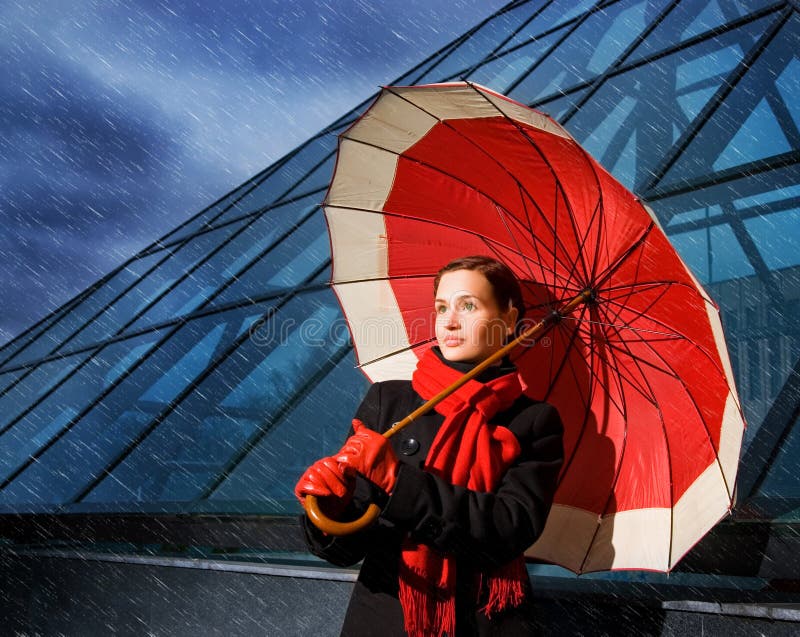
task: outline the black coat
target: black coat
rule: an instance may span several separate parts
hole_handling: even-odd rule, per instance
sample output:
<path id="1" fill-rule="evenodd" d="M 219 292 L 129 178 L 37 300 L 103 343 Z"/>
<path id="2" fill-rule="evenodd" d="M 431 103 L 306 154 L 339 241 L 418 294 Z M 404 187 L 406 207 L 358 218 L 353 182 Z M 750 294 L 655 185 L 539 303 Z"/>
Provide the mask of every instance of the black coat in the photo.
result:
<path id="1" fill-rule="evenodd" d="M 342 635 L 387 637 L 404 635 L 402 610 L 398 598 L 398 567 L 400 546 L 405 534 L 438 550 L 457 556 L 456 635 L 531 635 L 530 604 L 493 615 L 491 622 L 479 611 L 474 590 L 475 572 L 488 571 L 518 556 L 541 535 L 551 503 L 563 457 L 561 419 L 553 406 L 521 396 L 509 409 L 493 417 L 492 423 L 507 426 L 519 440 L 522 452 L 505 473 L 494 492 L 484 493 L 454 486 L 421 468 L 444 417 L 432 410 L 389 439 L 401 463 L 393 493 L 388 497 L 365 480 L 359 481 L 349 515 L 355 518 L 371 498 L 384 506 L 376 525 L 354 535 L 335 538 L 324 535 L 304 517 L 303 526 L 310 551 L 335 565 L 348 566 L 364 560 L 345 618 Z M 424 402 L 406 381 L 388 381 L 373 384 L 355 415 L 368 426 L 382 433 Z M 488 369 L 477 379 L 484 382 L 509 371 L 507 366 Z M 470 368 L 461 364 L 447 363 L 463 372 Z"/>

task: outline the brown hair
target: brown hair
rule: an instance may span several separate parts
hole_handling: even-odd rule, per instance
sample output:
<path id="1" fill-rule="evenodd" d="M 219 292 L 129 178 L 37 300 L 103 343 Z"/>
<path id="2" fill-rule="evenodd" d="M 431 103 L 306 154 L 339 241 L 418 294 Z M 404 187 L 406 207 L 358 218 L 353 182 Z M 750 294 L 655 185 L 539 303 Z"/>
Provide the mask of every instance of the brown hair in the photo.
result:
<path id="1" fill-rule="evenodd" d="M 459 258 L 450 262 L 440 269 L 435 277 L 433 286 L 435 294 L 443 274 L 457 270 L 472 270 L 480 272 L 488 281 L 491 285 L 496 302 L 501 310 L 508 308 L 509 304 L 518 310 L 517 323 L 518 327 L 524 315 L 525 309 L 522 293 L 518 280 L 510 268 L 503 263 L 491 257 L 482 255 L 476 255 Z"/>

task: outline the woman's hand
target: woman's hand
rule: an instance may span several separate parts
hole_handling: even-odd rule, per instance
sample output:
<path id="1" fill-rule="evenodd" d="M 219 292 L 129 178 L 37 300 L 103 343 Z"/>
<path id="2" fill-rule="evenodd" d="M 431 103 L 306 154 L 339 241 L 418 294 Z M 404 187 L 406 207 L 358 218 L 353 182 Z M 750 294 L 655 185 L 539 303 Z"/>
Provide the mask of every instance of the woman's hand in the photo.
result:
<path id="1" fill-rule="evenodd" d="M 340 501 L 342 510 L 352 497 L 354 482 L 345 473 L 343 469 L 333 457 L 326 457 L 317 461 L 308 468 L 301 477 L 295 487 L 295 495 L 302 504 L 306 495 L 313 495 L 319 498 L 336 498 Z"/>
<path id="2" fill-rule="evenodd" d="M 348 439 L 343 447 L 334 457 L 337 462 L 343 465 L 345 474 L 359 473 L 387 493 L 391 493 L 395 484 L 399 467 L 399 462 L 388 439 L 382 435 L 368 428 L 360 421 L 356 419 L 352 421 L 355 434 Z"/>

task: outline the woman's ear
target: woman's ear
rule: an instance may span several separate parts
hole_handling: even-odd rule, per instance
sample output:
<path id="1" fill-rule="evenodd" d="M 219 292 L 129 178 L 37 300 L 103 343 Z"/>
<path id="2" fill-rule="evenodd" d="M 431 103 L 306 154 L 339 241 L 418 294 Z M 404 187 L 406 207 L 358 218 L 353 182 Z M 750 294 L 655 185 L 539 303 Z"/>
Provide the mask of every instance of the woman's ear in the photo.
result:
<path id="1" fill-rule="evenodd" d="M 514 334 L 519 313 L 518 309 L 512 305 L 510 305 L 509 309 L 504 316 L 504 320 L 506 324 L 507 328 L 507 335 L 511 336 Z"/>

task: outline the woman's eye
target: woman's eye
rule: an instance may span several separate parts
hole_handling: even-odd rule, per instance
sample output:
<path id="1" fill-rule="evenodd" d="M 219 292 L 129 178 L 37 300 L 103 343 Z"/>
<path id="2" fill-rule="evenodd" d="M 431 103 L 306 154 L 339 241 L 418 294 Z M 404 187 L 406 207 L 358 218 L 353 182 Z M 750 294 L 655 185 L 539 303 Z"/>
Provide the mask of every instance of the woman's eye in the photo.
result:
<path id="1" fill-rule="evenodd" d="M 444 306 L 437 306 L 436 308 L 436 312 L 439 314 L 444 314 L 446 311 L 446 307 Z"/>
<path id="2" fill-rule="evenodd" d="M 475 304 L 468 301 L 464 303 L 464 309 L 467 311 L 473 311 L 475 308 Z"/>

